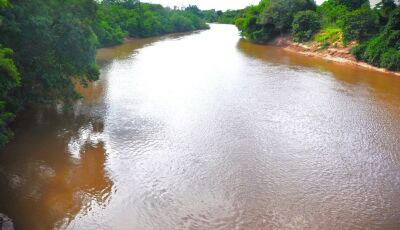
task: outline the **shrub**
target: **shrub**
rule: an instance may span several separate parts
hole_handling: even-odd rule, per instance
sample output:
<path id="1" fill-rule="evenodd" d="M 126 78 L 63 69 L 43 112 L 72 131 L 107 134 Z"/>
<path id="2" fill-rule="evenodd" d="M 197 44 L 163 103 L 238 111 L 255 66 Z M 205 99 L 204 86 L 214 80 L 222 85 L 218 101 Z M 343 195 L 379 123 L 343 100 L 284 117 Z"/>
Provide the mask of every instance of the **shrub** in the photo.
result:
<path id="1" fill-rule="evenodd" d="M 334 43 L 338 41 L 342 38 L 342 30 L 339 28 L 324 28 L 321 32 L 315 35 L 314 38 L 315 41 L 321 43 L 327 42 L 330 43 Z"/>
<path id="2" fill-rule="evenodd" d="M 343 18 L 349 11 L 347 7 L 346 6 L 337 4 L 334 0 L 327 0 L 329 1 L 324 1 L 321 5 L 317 7 L 317 11 L 320 17 L 320 19 L 324 27 L 334 27 L 339 26 L 343 24 Z"/>
<path id="3" fill-rule="evenodd" d="M 397 7 L 390 15 L 388 24 L 386 25 L 387 29 L 392 30 L 400 30 L 400 7 Z"/>
<path id="4" fill-rule="evenodd" d="M 384 53 L 381 57 L 380 62 L 380 66 L 387 69 L 391 70 L 396 71 L 400 70 L 400 51 L 397 50 L 393 48 L 390 48 L 389 50 Z"/>
<path id="5" fill-rule="evenodd" d="M 347 14 L 344 18 L 343 24 L 344 42 L 347 42 L 355 40 L 358 41 L 364 41 L 372 37 L 379 32 L 379 18 L 377 14 L 372 11 L 369 7 L 367 8 L 364 7 L 357 10 L 351 12 Z"/>
<path id="6" fill-rule="evenodd" d="M 387 42 L 388 42 L 388 46 L 392 47 L 398 50 L 400 50 L 400 30 L 394 30 L 396 31 L 391 31 L 391 32 L 388 37 Z"/>
<path id="7" fill-rule="evenodd" d="M 363 57 L 363 59 L 369 63 L 374 65 L 376 66 L 380 66 L 381 60 L 380 61 L 381 56 L 385 51 L 387 48 L 384 41 L 384 37 L 382 33 L 381 35 L 376 37 L 367 43 L 367 44 Z"/>
<path id="8" fill-rule="evenodd" d="M 305 11 L 301 11 L 296 14 L 293 21 L 292 26 L 292 33 L 295 41 L 298 42 L 302 42 L 309 41 L 313 36 L 321 27 L 321 25 L 319 21 L 318 15 L 316 12 L 309 10 Z"/>
<path id="9" fill-rule="evenodd" d="M 316 3 L 312 0 L 271 0 L 264 12 L 261 22 L 263 25 L 270 24 L 274 25 L 274 27 L 277 33 L 284 33 L 289 31 L 295 14 L 300 11 L 311 10 L 316 10 Z"/>
<path id="10" fill-rule="evenodd" d="M 351 50 L 351 53 L 355 56 L 357 60 L 363 60 L 364 58 L 364 53 L 366 49 L 367 45 L 368 44 L 364 43 L 362 44 L 361 44 L 355 47 Z"/>
<path id="11" fill-rule="evenodd" d="M 349 10 L 352 10 L 357 9 L 364 5 L 368 5 L 369 8 L 369 1 L 367 0 L 336 0 L 337 4 L 346 6 Z"/>

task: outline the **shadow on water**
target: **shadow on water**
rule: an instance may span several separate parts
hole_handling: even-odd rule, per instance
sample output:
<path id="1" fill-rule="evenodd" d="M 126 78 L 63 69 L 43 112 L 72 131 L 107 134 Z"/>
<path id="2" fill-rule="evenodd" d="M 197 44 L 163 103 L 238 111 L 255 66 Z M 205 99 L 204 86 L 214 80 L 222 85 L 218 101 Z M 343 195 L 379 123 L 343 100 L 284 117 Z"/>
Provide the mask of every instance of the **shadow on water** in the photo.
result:
<path id="1" fill-rule="evenodd" d="M 16 229 L 50 229 L 67 225 L 77 214 L 89 209 L 94 205 L 105 205 L 109 199 L 112 192 L 113 183 L 109 177 L 106 169 L 107 157 L 105 146 L 102 136 L 104 129 L 104 116 L 106 109 L 103 99 L 106 92 L 104 78 L 86 88 L 76 87 L 86 99 L 77 103 L 72 110 L 64 110 L 60 108 L 44 108 L 30 109 L 21 114 L 14 125 L 15 138 L 0 153 L 0 187 L 5 189 L 0 189 L 0 213 L 5 213 L 13 219 Z"/>
<path id="2" fill-rule="evenodd" d="M 87 99 L 77 103 L 72 111 L 57 109 L 38 109 L 24 113 L 15 124 L 15 138 L 0 155 L 0 212 L 12 217 L 18 229 L 92 229 L 98 226 L 104 229 L 288 229 L 296 228 L 310 229 L 398 229 L 399 224 L 400 100 L 400 78 L 348 65 L 342 65 L 285 51 L 279 48 L 255 45 L 239 39 L 237 28 L 226 25 L 212 25 L 211 30 L 190 36 L 172 35 L 156 38 L 130 40 L 121 46 L 98 50 L 98 61 L 101 67 L 101 79 L 86 89 L 78 88 Z"/>
<path id="3" fill-rule="evenodd" d="M 316 57 L 311 57 L 296 53 L 284 50 L 283 48 L 265 45 L 258 45 L 242 39 L 237 42 L 237 49 L 247 56 L 253 58 L 260 60 L 269 64 L 278 65 L 287 65 L 292 68 L 303 67 L 309 68 L 313 71 L 320 71 L 328 73 L 337 81 L 345 85 L 350 85 L 354 86 L 361 85 L 365 85 L 380 98 L 386 101 L 389 100 L 400 105 L 400 95 L 397 93 L 400 92 L 400 78 L 387 73 L 384 73 L 362 67 L 344 63 L 338 63 Z"/>
<path id="4" fill-rule="evenodd" d="M 191 35 L 198 34 L 203 31 L 196 31 L 194 32 L 190 32 L 171 34 L 158 37 L 142 38 L 137 38 L 127 39 L 123 44 L 115 46 L 108 48 L 103 48 L 98 50 L 97 57 L 97 61 L 100 66 L 103 67 L 108 64 L 109 64 L 113 61 L 118 61 L 126 59 L 138 53 L 139 50 L 145 47 L 149 46 L 154 45 L 158 42 L 161 42 L 167 40 L 173 40 L 180 39 L 186 36 Z"/>
<path id="5" fill-rule="evenodd" d="M 0 187 L 5 188 L 0 191 L 0 212 L 6 213 L 14 220 L 17 229 L 49 229 L 67 223 L 73 219 L 76 214 L 82 210 L 88 209 L 93 205 L 102 205 L 106 203 L 111 193 L 113 183 L 108 176 L 105 168 L 106 160 L 105 146 L 100 137 L 104 127 L 102 119 L 98 118 L 59 112 L 50 109 L 43 111 L 32 111 L 26 114 L 17 125 L 16 138 L 8 145 L 0 156 Z"/>
<path id="6" fill-rule="evenodd" d="M 107 159 L 106 144 L 103 137 L 107 107 L 105 99 L 108 85 L 107 72 L 108 67 L 113 61 L 124 60 L 136 54 L 139 49 L 161 41 L 179 39 L 187 35 L 199 32 L 168 35 L 156 38 L 136 39 L 128 40 L 124 44 L 111 48 L 100 49 L 97 56 L 97 60 L 102 69 L 100 81 L 90 84 L 87 89 L 77 85 L 77 90 L 82 93 L 85 99 L 76 103 L 72 111 L 68 111 L 58 108 L 49 108 L 31 109 L 23 113 L 14 124 L 15 138 L 0 153 L 0 207 L 0 213 L 5 213 L 13 219 L 16 229 L 49 229 L 66 227 L 78 214 L 83 215 L 94 206 L 103 206 L 107 204 L 113 192 L 113 183 L 107 171 Z"/>

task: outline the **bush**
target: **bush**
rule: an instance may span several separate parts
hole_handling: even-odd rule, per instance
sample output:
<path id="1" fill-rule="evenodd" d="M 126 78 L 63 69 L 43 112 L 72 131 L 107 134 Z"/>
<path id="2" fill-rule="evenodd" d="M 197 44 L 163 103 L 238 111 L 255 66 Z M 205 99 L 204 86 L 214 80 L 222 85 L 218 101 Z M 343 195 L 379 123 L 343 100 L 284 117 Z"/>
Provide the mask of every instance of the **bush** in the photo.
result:
<path id="1" fill-rule="evenodd" d="M 365 61 L 373 65 L 395 71 L 400 71 L 400 30 L 391 30 L 391 28 L 397 28 L 396 23 L 390 23 L 390 21 L 394 22 L 396 21 L 392 19 L 398 15 L 394 12 L 391 17 L 388 24 L 382 32 L 377 36 L 372 39 L 361 44 L 353 49 L 352 52 L 357 59 Z"/>
<path id="2" fill-rule="evenodd" d="M 317 7 L 317 11 L 320 17 L 320 19 L 324 27 L 335 27 L 343 25 L 343 18 L 349 11 L 347 7 L 343 5 L 339 5 L 333 0 L 327 0 L 329 1 L 324 1 L 321 5 Z"/>
<path id="3" fill-rule="evenodd" d="M 360 60 L 364 59 L 364 54 L 367 47 L 366 43 L 362 43 L 364 44 L 361 44 L 355 47 L 351 50 L 351 53 L 355 56 L 357 60 Z"/>
<path id="4" fill-rule="evenodd" d="M 400 51 L 397 50 L 393 48 L 390 48 L 389 50 L 384 53 L 381 57 L 380 62 L 380 66 L 387 69 L 391 70 L 396 71 L 400 70 Z"/>
<path id="5" fill-rule="evenodd" d="M 312 10 L 316 10 L 316 3 L 312 0 L 271 0 L 264 12 L 261 22 L 263 25 L 270 24 L 274 25 L 274 27 L 277 33 L 284 33 L 290 31 L 291 26 L 295 14 L 300 11 Z"/>
<path id="6" fill-rule="evenodd" d="M 372 37 L 379 32 L 379 18 L 377 14 L 373 12 L 370 8 L 363 7 L 357 10 L 351 12 L 347 14 L 344 18 L 343 24 L 344 42 L 347 42 L 355 40 L 358 41 L 364 41 Z"/>
<path id="7" fill-rule="evenodd" d="M 369 63 L 376 66 L 380 66 L 381 61 L 380 59 L 382 54 L 385 53 L 385 52 L 387 48 L 385 43 L 383 34 L 380 34 L 382 35 L 376 37 L 370 41 L 368 42 L 363 56 L 363 59 Z"/>
<path id="8" fill-rule="evenodd" d="M 314 0 L 263 0 L 256 6 L 247 7 L 242 13 L 242 18 L 236 19 L 236 24 L 240 30 L 242 35 L 247 38 L 256 42 L 267 42 L 280 34 L 290 32 L 294 16 L 298 11 L 313 10 L 317 9 Z"/>
<path id="9" fill-rule="evenodd" d="M 400 30 L 400 7 L 397 7 L 390 15 L 388 24 L 387 25 L 387 29 L 392 30 Z"/>
<path id="10" fill-rule="evenodd" d="M 297 13 L 294 18 L 292 25 L 292 33 L 295 41 L 298 42 L 302 42 L 309 41 L 313 36 L 321 27 L 321 25 L 319 21 L 318 15 L 316 12 L 309 10 L 305 11 L 302 11 Z"/>
<path id="11" fill-rule="evenodd" d="M 324 29 L 314 36 L 314 41 L 318 42 L 318 43 L 322 44 L 322 47 L 327 47 L 331 44 L 333 44 L 339 41 L 341 41 L 342 37 L 342 30 L 339 28 L 324 28 Z"/>
<path id="12" fill-rule="evenodd" d="M 175 9 L 165 8 L 157 4 L 143 3 L 133 0 L 126 1 L 104 0 L 98 4 L 97 17 L 93 27 L 102 47 L 114 45 L 122 42 L 125 36 L 136 37 L 147 37 L 160 35 L 168 33 L 190 31 L 200 29 L 207 29 L 208 27 L 204 19 L 206 16 L 195 6 L 189 6 L 183 9 Z"/>
<path id="13" fill-rule="evenodd" d="M 0 71 L 1 75 L 0 82 L 0 148 L 4 146 L 12 136 L 12 132 L 8 127 L 9 122 L 13 121 L 15 111 L 14 106 L 15 100 L 12 95 L 13 90 L 14 90 L 19 86 L 20 82 L 20 76 L 16 66 L 12 58 L 13 54 L 12 50 L 7 48 L 3 48 L 0 44 Z"/>
<path id="14" fill-rule="evenodd" d="M 343 5 L 347 7 L 350 11 L 351 10 L 357 9 L 364 5 L 367 5 L 369 8 L 369 1 L 367 0 L 336 0 L 337 4 Z"/>

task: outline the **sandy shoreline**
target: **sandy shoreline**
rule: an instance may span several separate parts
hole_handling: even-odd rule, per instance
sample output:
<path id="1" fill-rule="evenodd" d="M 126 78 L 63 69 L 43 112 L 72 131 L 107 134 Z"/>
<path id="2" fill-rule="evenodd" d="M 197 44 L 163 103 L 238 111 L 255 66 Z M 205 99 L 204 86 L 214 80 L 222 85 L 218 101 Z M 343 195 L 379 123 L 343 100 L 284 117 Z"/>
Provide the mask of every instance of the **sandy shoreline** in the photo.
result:
<path id="1" fill-rule="evenodd" d="M 352 46 L 337 48 L 317 49 L 315 44 L 311 43 L 306 44 L 293 42 L 290 36 L 285 36 L 279 37 L 269 44 L 282 47 L 286 51 L 298 53 L 306 56 L 315 57 L 334 62 L 347 64 L 359 66 L 365 68 L 384 73 L 393 75 L 400 76 L 400 72 L 391 71 L 386 69 L 373 66 L 365 62 L 359 61 L 350 53 Z"/>

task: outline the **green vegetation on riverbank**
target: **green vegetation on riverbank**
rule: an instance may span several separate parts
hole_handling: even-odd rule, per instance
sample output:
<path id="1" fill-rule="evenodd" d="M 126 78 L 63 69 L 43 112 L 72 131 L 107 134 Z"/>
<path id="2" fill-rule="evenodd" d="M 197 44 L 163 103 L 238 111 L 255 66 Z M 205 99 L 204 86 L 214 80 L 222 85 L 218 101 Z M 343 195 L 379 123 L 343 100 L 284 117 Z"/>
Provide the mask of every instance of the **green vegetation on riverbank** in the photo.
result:
<path id="1" fill-rule="evenodd" d="M 154 4 L 144 3 L 134 0 L 128 0 L 124 1 L 116 0 L 103 0 L 102 4 L 98 4 L 97 19 L 93 25 L 94 30 L 99 40 L 100 46 L 109 46 L 121 43 L 124 37 L 147 37 L 179 32 L 185 32 L 209 28 L 204 19 L 201 11 L 195 6 L 190 6 L 181 9 L 175 8 L 176 9 L 165 8 L 160 5 Z"/>
<path id="2" fill-rule="evenodd" d="M 383 0 L 372 9 L 368 0 L 328 0 L 318 7 L 313 0 L 263 0 L 256 6 L 251 6 L 244 9 L 242 16 L 235 21 L 236 25 L 240 30 L 242 35 L 248 39 L 258 43 L 263 43 L 271 41 L 278 36 L 291 33 L 294 41 L 301 42 L 315 41 L 320 43 L 322 48 L 326 48 L 332 45 L 337 45 L 338 41 L 345 45 L 354 42 L 357 44 L 352 51 L 356 58 L 378 67 L 382 67 L 394 71 L 400 71 L 400 8 L 399 3 L 392 0 Z"/>
<path id="3" fill-rule="evenodd" d="M 98 79 L 99 73 L 95 58 L 97 48 L 118 44 L 122 42 L 124 37 L 146 37 L 178 32 L 183 32 L 209 28 L 198 9 L 195 5 L 180 9 L 165 8 L 160 5 L 144 3 L 134 0 L 104 0 L 100 2 L 93 0 L 31 0 L 27 1 L 11 0 L 0 0 L 0 126 L 0 147 L 7 143 L 12 134 L 8 126 L 18 112 L 28 105 L 47 105 L 62 104 L 68 106 L 81 97 L 75 89 L 76 83 L 85 86 L 89 83 Z"/>
<path id="4" fill-rule="evenodd" d="M 231 24 L 235 24 L 235 21 L 243 15 L 241 14 L 245 11 L 243 10 L 228 10 L 224 12 L 219 10 L 217 11 L 214 9 L 210 10 L 207 10 L 203 11 L 203 18 L 208 22 L 212 23 Z"/>

